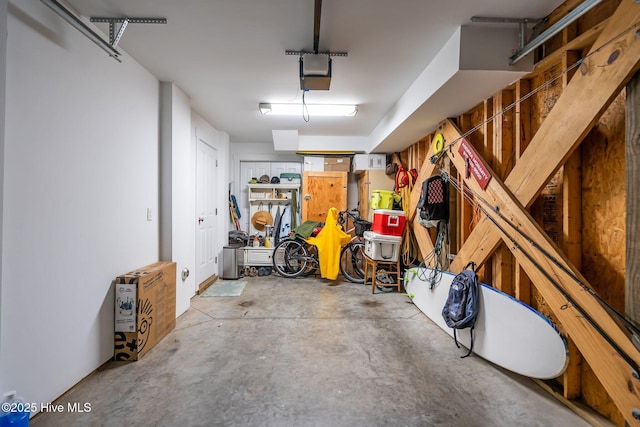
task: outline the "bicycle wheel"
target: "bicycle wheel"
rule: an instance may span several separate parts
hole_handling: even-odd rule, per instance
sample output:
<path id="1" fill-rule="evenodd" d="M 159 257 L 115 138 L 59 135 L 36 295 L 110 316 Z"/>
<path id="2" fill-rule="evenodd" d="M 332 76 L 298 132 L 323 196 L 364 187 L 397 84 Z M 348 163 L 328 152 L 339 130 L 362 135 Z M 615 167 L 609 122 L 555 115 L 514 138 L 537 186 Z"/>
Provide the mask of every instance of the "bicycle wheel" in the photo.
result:
<path id="1" fill-rule="evenodd" d="M 308 245 L 306 247 L 308 255 L 307 262 L 306 270 L 302 275 L 306 277 L 314 274 L 318 272 L 319 266 L 319 260 L 317 248 L 315 245 Z"/>
<path id="2" fill-rule="evenodd" d="M 360 241 L 351 241 L 342 249 L 340 257 L 340 270 L 342 274 L 348 281 L 361 284 L 364 283 L 364 242 Z"/>
<path id="3" fill-rule="evenodd" d="M 284 240 L 277 245 L 274 249 L 272 260 L 274 269 L 283 277 L 294 278 L 303 274 L 307 269 L 308 259 L 309 255 L 305 245 L 296 240 Z"/>

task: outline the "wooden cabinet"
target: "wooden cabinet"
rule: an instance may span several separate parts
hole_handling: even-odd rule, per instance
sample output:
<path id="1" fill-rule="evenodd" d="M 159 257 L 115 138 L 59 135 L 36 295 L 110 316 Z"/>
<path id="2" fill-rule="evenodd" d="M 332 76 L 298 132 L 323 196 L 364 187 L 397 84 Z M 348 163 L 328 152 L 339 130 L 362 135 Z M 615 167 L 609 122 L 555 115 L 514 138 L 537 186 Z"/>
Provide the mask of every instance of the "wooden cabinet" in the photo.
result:
<path id="1" fill-rule="evenodd" d="M 395 184 L 395 180 L 394 175 L 386 175 L 384 170 L 365 170 L 365 171 L 357 175 L 358 201 L 358 206 L 361 216 L 371 221 L 373 220 L 373 211 L 369 209 L 369 203 L 373 190 L 384 190 L 393 191 Z"/>
<path id="2" fill-rule="evenodd" d="M 338 211 L 345 210 L 347 206 L 347 172 L 303 171 L 303 185 L 301 201 L 302 205 L 302 221 L 310 220 L 321 222 L 326 222 L 326 215 L 330 207 L 335 207 Z"/>

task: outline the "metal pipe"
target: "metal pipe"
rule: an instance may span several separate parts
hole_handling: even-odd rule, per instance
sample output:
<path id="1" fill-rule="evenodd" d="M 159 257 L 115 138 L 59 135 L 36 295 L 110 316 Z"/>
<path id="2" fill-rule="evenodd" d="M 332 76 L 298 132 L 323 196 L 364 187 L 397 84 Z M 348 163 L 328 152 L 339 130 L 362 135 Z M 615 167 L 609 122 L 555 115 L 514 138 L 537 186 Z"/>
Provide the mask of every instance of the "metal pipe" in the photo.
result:
<path id="1" fill-rule="evenodd" d="M 509 59 L 509 64 L 513 65 L 536 48 L 547 41 L 571 23 L 587 12 L 603 0 L 586 0 L 542 33 L 533 39 L 513 55 Z"/>

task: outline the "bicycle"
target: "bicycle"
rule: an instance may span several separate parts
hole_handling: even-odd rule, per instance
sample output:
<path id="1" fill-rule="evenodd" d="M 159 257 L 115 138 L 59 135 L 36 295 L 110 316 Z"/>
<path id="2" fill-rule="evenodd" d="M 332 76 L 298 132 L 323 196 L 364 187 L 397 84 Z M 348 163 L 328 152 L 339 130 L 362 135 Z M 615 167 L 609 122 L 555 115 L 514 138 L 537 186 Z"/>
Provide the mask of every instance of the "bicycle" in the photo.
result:
<path id="1" fill-rule="evenodd" d="M 277 273 L 286 278 L 294 278 L 313 274 L 319 269 L 319 260 L 317 250 L 315 246 L 308 243 L 296 233 L 292 233 L 289 237 L 281 241 L 275 246 L 272 257 L 273 266 Z M 322 227 L 318 226 L 311 235 L 317 234 Z"/>
<path id="2" fill-rule="evenodd" d="M 295 232 L 290 237 L 281 241 L 275 246 L 272 258 L 273 266 L 277 273 L 286 278 L 295 278 L 316 273 L 319 267 L 319 261 L 317 249 L 314 245 L 308 243 Z M 340 271 L 347 280 L 354 283 L 364 283 L 364 245 L 363 236 L 364 232 L 371 228 L 371 223 L 361 218 L 357 209 L 349 211 L 341 211 L 338 215 L 338 223 L 347 233 L 355 231 L 355 236 L 340 251 Z M 353 222 L 354 228 L 345 230 L 345 225 L 350 218 Z M 322 227 L 318 225 L 312 235 L 316 235 Z"/>
<path id="3" fill-rule="evenodd" d="M 355 236 L 342 249 L 340 255 L 340 270 L 345 279 L 353 283 L 364 284 L 364 267 L 365 243 L 363 238 L 364 232 L 371 229 L 371 222 L 361 218 L 358 209 L 351 209 L 353 210 L 339 212 L 338 222 L 347 233 L 355 232 Z M 346 231 L 345 226 L 350 218 L 353 223 L 354 227 Z"/>

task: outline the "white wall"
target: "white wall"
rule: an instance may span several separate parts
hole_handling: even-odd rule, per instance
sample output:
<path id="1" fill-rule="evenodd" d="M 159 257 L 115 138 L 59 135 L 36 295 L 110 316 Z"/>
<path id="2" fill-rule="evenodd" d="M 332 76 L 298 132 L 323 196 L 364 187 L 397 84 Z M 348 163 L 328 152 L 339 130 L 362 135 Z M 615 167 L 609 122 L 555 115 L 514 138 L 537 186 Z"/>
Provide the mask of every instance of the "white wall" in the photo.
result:
<path id="1" fill-rule="evenodd" d="M 160 259 L 160 219 L 165 212 L 171 219 L 171 256 L 180 270 L 183 265 L 195 265 L 195 160 L 191 113 L 188 98 L 171 84 L 171 116 L 168 127 L 171 141 L 170 154 L 169 209 L 160 211 L 160 82 L 126 54 L 119 64 L 38 1 L 10 0 L 7 14 L 3 14 L 7 0 L 0 0 L 0 85 L 4 88 L 4 74 L 6 69 L 6 100 L 0 88 L 0 113 L 6 113 L 6 122 L 0 135 L 2 191 L 0 297 L 0 391 L 15 389 L 29 402 L 51 402 L 113 356 L 113 278 Z M 178 282 L 179 310 L 186 310 L 195 285 Z M 217 134 L 223 158 L 228 159 L 228 136 Z M 147 220 L 147 209 L 151 209 L 151 221 Z M 6 40 L 6 62 L 2 52 Z M 201 129 L 207 125 L 198 117 Z M 9 36 L 5 37 L 4 17 Z M 226 208 L 226 197 L 219 203 Z"/>
<path id="2" fill-rule="evenodd" d="M 111 357 L 113 353 L 113 280 L 117 275 L 156 261 L 158 257 L 158 222 L 145 220 L 147 207 L 158 211 L 158 81 L 129 57 L 117 63 L 39 2 L 16 2 L 9 5 L 8 22 L 6 119 L 4 162 L 5 169 L 2 271 L 2 306 L 0 358 L 0 390 L 16 389 L 28 402 L 47 402 L 56 398 Z"/>
<path id="3" fill-rule="evenodd" d="M 191 111 L 189 97 L 174 84 L 163 81 L 161 85 L 161 106 L 160 165 L 160 201 L 161 205 L 160 216 L 160 258 L 164 261 L 176 261 L 176 315 L 178 316 L 188 309 L 191 297 L 195 294 L 195 274 L 191 274 L 183 281 L 180 273 L 185 268 L 195 273 L 195 173 L 193 163 L 195 149 L 191 135 Z"/>
<path id="4" fill-rule="evenodd" d="M 7 32 L 7 16 L 8 0 L 0 0 L 0 150 L 1 158 L 4 159 L 5 124 L 6 80 L 6 54 Z M 4 162 L 0 160 L 0 260 L 2 259 L 3 247 L 2 239 L 3 207 L 2 187 L 4 189 Z M 0 261 L 0 351 L 2 346 L 2 308 L 2 264 Z"/>
<path id="5" fill-rule="evenodd" d="M 218 157 L 218 169 L 216 179 L 216 184 L 218 192 L 218 213 L 216 231 L 217 238 L 215 251 L 218 255 L 218 262 L 216 274 L 220 275 L 220 269 L 222 257 L 222 249 L 227 244 L 228 238 L 228 232 L 230 228 L 230 222 L 228 206 L 228 193 L 230 164 L 229 160 L 230 156 L 230 146 L 229 135 L 214 128 L 196 112 L 192 110 L 192 124 L 193 164 L 196 165 L 196 146 L 198 137 L 210 144 L 217 151 Z M 196 225 L 195 220 L 192 228 L 195 233 Z M 191 269 L 193 277 L 195 277 L 195 271 Z"/>

